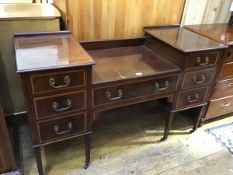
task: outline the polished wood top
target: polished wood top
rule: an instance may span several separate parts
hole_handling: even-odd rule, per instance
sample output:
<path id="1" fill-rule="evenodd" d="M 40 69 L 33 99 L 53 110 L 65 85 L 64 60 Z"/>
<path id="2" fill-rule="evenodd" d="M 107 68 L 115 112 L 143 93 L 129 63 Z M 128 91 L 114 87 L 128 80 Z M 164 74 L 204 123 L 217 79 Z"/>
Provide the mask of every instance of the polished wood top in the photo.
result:
<path id="1" fill-rule="evenodd" d="M 233 26 L 228 24 L 204 24 L 200 25 L 188 25 L 183 27 L 189 30 L 204 36 L 211 39 L 227 45 L 233 45 Z"/>
<path id="2" fill-rule="evenodd" d="M 16 4 L 0 4 L 0 20 L 7 20 L 12 19 L 10 20 L 19 19 L 33 19 L 38 18 L 36 19 L 45 18 L 58 18 L 60 17 L 60 13 L 53 5 L 49 4 L 44 4 L 26 3 L 20 3 Z"/>
<path id="3" fill-rule="evenodd" d="M 98 50 L 92 50 L 87 52 L 93 57 L 97 64 L 93 66 L 93 83 L 96 84 L 106 82 L 136 78 L 153 75 L 160 75 L 165 74 L 170 72 L 171 73 L 180 71 L 180 68 L 179 68 L 160 56 L 156 54 L 150 49 L 143 45 L 139 46 L 125 47 L 106 49 Z"/>
<path id="4" fill-rule="evenodd" d="M 80 44 L 75 41 L 71 36 L 69 32 L 58 32 L 54 33 L 29 34 L 22 35 L 24 34 L 15 35 L 15 48 L 16 54 L 17 72 L 24 72 L 44 70 L 61 68 L 68 67 L 74 67 L 86 65 L 90 65 L 95 64 L 94 60 L 90 57 Z"/>
<path id="5" fill-rule="evenodd" d="M 191 52 L 202 51 L 207 50 L 211 50 L 225 48 L 225 46 L 224 45 L 214 41 L 202 36 L 190 31 L 183 28 L 179 28 L 175 27 L 177 28 L 157 28 L 145 29 L 145 32 L 150 35 L 158 39 L 175 48 L 181 51 L 186 53 Z"/>

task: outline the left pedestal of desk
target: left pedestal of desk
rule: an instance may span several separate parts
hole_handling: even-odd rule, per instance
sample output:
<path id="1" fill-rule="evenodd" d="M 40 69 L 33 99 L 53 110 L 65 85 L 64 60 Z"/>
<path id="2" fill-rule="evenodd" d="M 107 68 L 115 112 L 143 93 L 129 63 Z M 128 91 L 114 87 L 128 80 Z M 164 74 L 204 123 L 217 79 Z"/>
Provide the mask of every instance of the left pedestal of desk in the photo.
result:
<path id="1" fill-rule="evenodd" d="M 86 151 L 86 157 L 85 168 L 88 167 L 90 160 L 90 135 L 92 131 L 91 100 L 91 84 L 92 80 L 91 75 L 92 66 L 94 62 L 90 56 L 85 51 L 70 35 L 68 32 L 59 32 L 55 33 L 23 34 L 15 35 L 15 42 L 17 70 L 21 75 L 25 97 L 34 150 L 39 174 L 42 175 L 43 171 L 40 151 L 40 147 L 49 144 L 69 139 L 83 136 L 84 138 Z"/>

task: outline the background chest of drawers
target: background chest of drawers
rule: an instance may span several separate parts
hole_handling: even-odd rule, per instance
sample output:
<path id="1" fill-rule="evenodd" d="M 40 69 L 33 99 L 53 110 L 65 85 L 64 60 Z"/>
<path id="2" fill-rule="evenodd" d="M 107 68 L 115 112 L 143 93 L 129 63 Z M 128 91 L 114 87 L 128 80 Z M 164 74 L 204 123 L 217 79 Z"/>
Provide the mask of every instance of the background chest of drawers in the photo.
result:
<path id="1" fill-rule="evenodd" d="M 218 66 L 218 74 L 215 83 L 215 85 L 212 92 L 210 102 L 208 106 L 208 109 L 205 116 L 202 119 L 202 123 L 207 120 L 210 119 L 227 114 L 232 113 L 233 111 L 233 83 L 232 85 L 233 79 L 233 49 L 232 45 L 233 37 L 233 29 L 232 25 L 224 24 L 210 24 L 206 25 L 201 25 L 185 26 L 186 29 L 196 33 L 219 43 L 221 43 L 227 46 L 228 47 L 224 49 L 224 53 L 222 55 L 221 60 Z"/>
<path id="2" fill-rule="evenodd" d="M 69 33 L 65 32 L 57 34 L 45 34 L 19 35 L 15 36 L 15 44 L 16 54 L 17 70 L 21 75 L 25 95 L 27 104 L 28 115 L 32 136 L 33 145 L 35 152 L 38 169 L 39 174 L 43 174 L 42 164 L 40 154 L 40 146 L 84 135 L 86 148 L 86 167 L 88 166 L 90 159 L 90 144 L 91 124 L 91 113 L 90 109 L 91 99 L 91 67 L 94 63 L 90 56 L 86 54 L 82 47 L 72 39 Z M 38 52 L 38 56 L 34 54 Z"/>
<path id="3" fill-rule="evenodd" d="M 146 45 L 151 48 L 156 52 L 162 55 L 175 64 L 179 66 L 183 70 L 183 74 L 180 82 L 179 83 L 177 94 L 175 98 L 175 102 L 173 103 L 172 108 L 173 113 L 168 119 L 167 124 L 168 126 L 163 139 L 166 139 L 170 128 L 172 123 L 175 112 L 181 111 L 187 109 L 200 107 L 199 114 L 197 118 L 193 129 L 196 129 L 201 119 L 205 112 L 207 103 L 209 100 L 210 93 L 212 88 L 216 73 L 218 64 L 220 60 L 222 54 L 222 50 L 226 47 L 219 43 L 187 30 L 178 26 L 166 26 L 168 27 L 145 28 L 145 32 L 147 37 Z"/>

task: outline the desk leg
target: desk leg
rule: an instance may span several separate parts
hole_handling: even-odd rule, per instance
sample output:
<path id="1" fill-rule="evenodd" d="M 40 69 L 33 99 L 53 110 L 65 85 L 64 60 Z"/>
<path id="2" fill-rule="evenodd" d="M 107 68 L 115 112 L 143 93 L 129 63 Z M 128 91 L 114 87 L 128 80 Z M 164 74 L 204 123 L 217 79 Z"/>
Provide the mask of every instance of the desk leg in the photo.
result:
<path id="1" fill-rule="evenodd" d="M 90 150 L 91 138 L 90 134 L 88 134 L 84 136 L 85 148 L 85 154 L 86 158 L 85 162 L 84 169 L 87 169 L 89 167 L 90 161 Z"/>
<path id="2" fill-rule="evenodd" d="M 207 109 L 207 105 L 203 106 L 202 106 L 200 110 L 199 115 L 198 114 L 197 119 L 194 125 L 192 132 L 193 132 L 199 127 L 197 126 L 201 126 L 200 125 L 201 120 L 205 114 Z"/>
<path id="3" fill-rule="evenodd" d="M 43 170 L 42 162 L 41 157 L 41 148 L 39 147 L 34 147 L 35 159 L 36 159 L 37 167 L 39 175 L 44 175 Z"/>
<path id="4" fill-rule="evenodd" d="M 165 127 L 163 139 L 162 137 L 161 141 L 162 141 L 166 140 L 168 136 L 171 126 L 173 122 L 173 117 L 174 119 L 175 112 L 171 112 L 169 117 L 167 119 Z"/>

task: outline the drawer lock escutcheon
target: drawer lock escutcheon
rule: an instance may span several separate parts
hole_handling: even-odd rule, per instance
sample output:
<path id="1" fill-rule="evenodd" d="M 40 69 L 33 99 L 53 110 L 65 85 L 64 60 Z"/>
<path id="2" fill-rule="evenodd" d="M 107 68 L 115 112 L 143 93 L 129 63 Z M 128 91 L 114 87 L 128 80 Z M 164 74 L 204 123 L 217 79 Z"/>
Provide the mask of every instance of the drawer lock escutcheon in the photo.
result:
<path id="1" fill-rule="evenodd" d="M 107 99 L 112 101 L 115 100 L 121 99 L 123 97 L 123 93 L 121 89 L 119 89 L 117 93 L 117 96 L 113 97 L 112 98 L 111 92 L 107 91 L 105 95 L 106 95 Z"/>
<path id="2" fill-rule="evenodd" d="M 193 97 L 190 95 L 187 96 L 187 99 L 189 103 L 197 102 L 199 99 L 199 94 L 195 94 L 195 96 Z"/>
<path id="3" fill-rule="evenodd" d="M 206 78 L 204 75 L 201 75 L 199 79 L 198 78 L 197 76 L 193 76 L 192 81 L 193 79 L 193 83 L 198 84 L 203 84 L 205 82 Z"/>
<path id="4" fill-rule="evenodd" d="M 158 82 L 155 83 L 154 86 L 155 91 L 162 91 L 167 90 L 169 86 L 169 82 L 167 80 L 166 82 L 165 80 L 164 85 L 162 85 Z"/>
<path id="5" fill-rule="evenodd" d="M 54 132 L 58 135 L 60 135 L 68 133 L 72 131 L 73 127 L 73 126 L 72 122 L 68 122 L 66 125 L 66 130 L 60 131 L 58 130 L 60 130 L 59 125 L 55 125 L 54 128 Z"/>
<path id="6" fill-rule="evenodd" d="M 66 102 L 66 107 L 60 108 L 59 109 L 59 105 L 58 102 L 53 102 L 52 104 L 52 108 L 55 109 L 53 110 L 57 112 L 64 111 L 72 107 L 72 100 L 71 99 L 67 99 Z"/>
<path id="7" fill-rule="evenodd" d="M 56 85 L 56 81 L 55 78 L 51 77 L 50 79 L 49 77 L 49 85 L 54 88 L 57 89 L 66 87 L 70 85 L 70 77 L 69 76 L 65 76 L 64 79 L 64 84 L 62 85 Z"/>
<path id="8" fill-rule="evenodd" d="M 209 61 L 210 61 L 209 56 L 207 56 L 203 59 L 200 58 L 202 57 L 197 57 L 196 59 L 196 63 L 201 66 L 203 66 L 208 65 Z"/>

